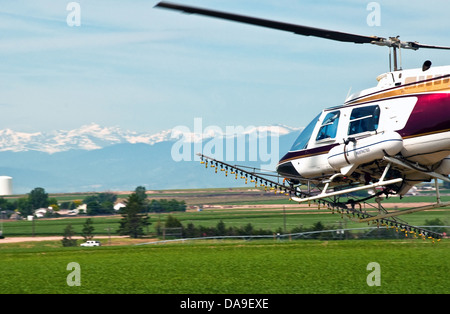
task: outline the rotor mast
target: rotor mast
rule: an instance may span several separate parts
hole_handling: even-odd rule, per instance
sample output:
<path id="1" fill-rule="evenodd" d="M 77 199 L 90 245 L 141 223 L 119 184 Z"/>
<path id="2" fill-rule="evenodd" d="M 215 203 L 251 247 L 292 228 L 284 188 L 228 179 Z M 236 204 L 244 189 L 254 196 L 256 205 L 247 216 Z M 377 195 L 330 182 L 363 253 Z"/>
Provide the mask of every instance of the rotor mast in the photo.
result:
<path id="1" fill-rule="evenodd" d="M 382 40 L 370 42 L 373 44 L 381 46 L 387 46 L 389 49 L 389 60 L 390 72 L 392 69 L 392 64 L 395 71 L 403 70 L 402 69 L 401 49 L 403 48 L 407 49 L 418 50 L 418 46 L 415 45 L 419 43 L 407 42 L 403 42 L 399 40 L 399 36 L 391 37 L 387 39 L 382 38 Z M 391 58 L 391 47 L 393 52 L 393 61 Z"/>
<path id="2" fill-rule="evenodd" d="M 393 58 L 394 71 L 398 71 L 397 58 L 397 47 L 395 46 L 391 47 L 393 48 L 393 54 L 394 60 Z M 402 69 L 401 62 L 401 52 L 400 48 L 401 49 L 399 46 L 398 50 L 399 48 L 400 59 L 400 70 Z"/>

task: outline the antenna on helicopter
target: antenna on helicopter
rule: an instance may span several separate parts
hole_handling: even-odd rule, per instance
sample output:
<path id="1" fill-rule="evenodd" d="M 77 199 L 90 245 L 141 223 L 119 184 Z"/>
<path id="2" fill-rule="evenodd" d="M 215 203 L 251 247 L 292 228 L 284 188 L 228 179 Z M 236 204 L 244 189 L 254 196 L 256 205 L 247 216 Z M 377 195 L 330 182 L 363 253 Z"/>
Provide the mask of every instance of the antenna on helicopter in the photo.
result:
<path id="1" fill-rule="evenodd" d="M 418 50 L 419 48 L 436 49 L 441 49 L 450 50 L 450 47 L 429 45 L 421 44 L 417 42 L 405 42 L 400 40 L 399 36 L 387 38 L 375 36 L 367 36 L 342 32 L 282 22 L 247 16 L 201 8 L 189 6 L 163 1 L 155 5 L 155 7 L 175 10 L 190 14 L 196 14 L 249 24 L 269 28 L 292 32 L 299 35 L 318 37 L 343 42 L 352 42 L 358 44 L 371 44 L 393 48 L 393 59 L 394 71 L 401 70 L 401 49 L 407 49 Z M 398 50 L 399 56 L 396 55 Z M 400 62 L 400 68 L 398 65 Z"/>

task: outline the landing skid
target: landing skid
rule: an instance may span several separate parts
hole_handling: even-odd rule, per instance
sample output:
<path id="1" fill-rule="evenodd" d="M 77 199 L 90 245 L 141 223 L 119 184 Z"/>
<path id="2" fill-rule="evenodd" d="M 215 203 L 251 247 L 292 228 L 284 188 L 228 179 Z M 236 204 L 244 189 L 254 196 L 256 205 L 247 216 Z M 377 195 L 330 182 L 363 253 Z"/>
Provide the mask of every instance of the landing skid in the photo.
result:
<path id="1" fill-rule="evenodd" d="M 292 197 L 292 200 L 300 203 L 304 202 L 308 202 L 328 197 L 332 197 L 344 194 L 352 193 L 358 191 L 372 189 L 382 186 L 386 186 L 404 181 L 402 178 L 397 178 L 389 180 L 384 180 L 388 171 L 392 164 L 388 164 L 384 170 L 382 175 L 378 182 L 362 186 L 359 186 L 354 188 L 350 188 L 338 191 L 331 192 L 327 192 L 330 183 L 337 177 L 343 174 L 338 173 L 331 176 L 329 180 L 327 181 L 323 190 L 320 194 L 315 196 L 302 198 L 296 197 Z"/>
<path id="2" fill-rule="evenodd" d="M 436 203 L 431 204 L 412 208 L 404 210 L 397 211 L 393 213 L 389 213 L 383 214 L 369 218 L 362 219 L 359 221 L 364 222 L 366 222 L 378 219 L 382 219 L 390 217 L 393 217 L 406 214 L 422 211 L 443 207 L 450 206 L 450 202 L 442 202 L 440 196 L 439 188 L 437 178 L 435 178 L 436 202 Z M 378 205 L 381 206 L 381 204 Z"/>
<path id="3" fill-rule="evenodd" d="M 320 194 L 314 195 L 308 188 L 308 192 L 300 191 L 297 186 L 289 183 L 278 175 L 272 175 L 266 172 L 257 171 L 259 169 L 233 165 L 201 154 L 197 154 L 201 159 L 201 163 L 208 167 L 214 168 L 216 173 L 220 172 L 224 172 L 227 177 L 229 174 L 234 175 L 235 179 L 242 178 L 247 185 L 249 180 L 257 187 L 262 187 L 267 191 L 272 191 L 276 193 L 282 193 L 291 198 L 289 199 L 300 203 L 309 202 L 318 202 L 319 209 L 321 205 L 334 212 L 340 213 L 342 217 L 345 215 L 351 219 L 358 222 L 365 222 L 375 224 L 379 227 L 393 228 L 397 231 L 405 232 L 405 236 L 421 237 L 424 239 L 436 239 L 440 241 L 442 234 L 407 224 L 396 219 L 395 217 L 401 215 L 433 208 L 449 206 L 450 202 L 440 202 L 439 193 L 437 188 L 437 203 L 430 205 L 389 213 L 381 206 L 381 202 L 378 202 L 379 215 L 371 215 L 362 209 L 361 203 L 370 198 L 377 197 L 385 192 L 383 191 L 379 192 L 372 196 L 361 200 L 348 200 L 345 202 L 339 202 L 335 197 L 361 190 L 373 189 L 377 187 L 386 186 L 401 182 L 403 178 L 398 178 L 387 180 L 385 178 L 391 166 L 391 162 L 386 166 L 378 182 L 361 186 L 343 189 L 339 191 L 327 192 L 329 186 L 339 174 L 332 175 L 325 184 L 324 188 Z M 309 186 L 311 181 L 306 180 Z"/>
<path id="4" fill-rule="evenodd" d="M 362 222 L 365 222 L 392 217 L 408 214 L 421 211 L 443 207 L 450 206 L 450 202 L 444 202 L 442 203 L 438 203 L 417 207 L 416 207 L 404 210 L 397 211 L 393 213 L 382 214 L 368 218 L 361 219 L 358 221 Z"/>

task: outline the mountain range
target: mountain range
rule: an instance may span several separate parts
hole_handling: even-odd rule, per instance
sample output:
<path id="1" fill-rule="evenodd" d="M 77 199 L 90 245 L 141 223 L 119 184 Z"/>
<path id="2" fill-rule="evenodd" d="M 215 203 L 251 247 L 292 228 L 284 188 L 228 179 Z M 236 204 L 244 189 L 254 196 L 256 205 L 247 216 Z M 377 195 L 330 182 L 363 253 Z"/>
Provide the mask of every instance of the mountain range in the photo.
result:
<path id="1" fill-rule="evenodd" d="M 27 193 L 36 187 L 43 187 L 47 192 L 56 193 L 98 191 L 129 191 L 140 185 L 145 186 L 147 190 L 190 188 L 225 187 L 242 186 L 242 182 L 238 182 L 216 175 L 211 171 L 206 171 L 194 159 L 194 150 L 200 147 L 204 153 L 219 154 L 218 159 L 231 157 L 223 150 L 232 149 L 231 164 L 242 164 L 255 167 L 261 165 L 260 154 L 256 154 L 257 159 L 251 158 L 248 150 L 263 147 L 270 153 L 277 153 L 277 159 L 287 151 L 302 129 L 285 126 L 265 126 L 241 128 L 236 132 L 228 134 L 217 128 L 200 134 L 177 128 L 163 131 L 154 134 L 123 130 L 118 127 L 106 127 L 93 123 L 73 130 L 64 130 L 31 133 L 19 132 L 8 129 L 0 130 L 0 175 L 13 176 L 13 194 Z M 245 140 L 245 160 L 239 159 L 239 138 Z M 273 130 L 278 130 L 278 138 L 272 142 Z M 277 150 L 270 150 L 273 144 L 279 145 Z M 257 142 L 257 146 L 250 146 L 249 141 Z M 174 153 L 185 158 L 175 158 Z M 227 147 L 232 142 L 233 147 Z"/>
<path id="2" fill-rule="evenodd" d="M 50 154 L 72 150 L 90 150 L 101 149 L 108 146 L 118 144 L 129 143 L 133 144 L 138 143 L 142 143 L 151 145 L 160 142 L 170 140 L 171 130 L 160 132 L 156 134 L 151 134 L 139 133 L 132 131 L 124 131 L 117 127 L 103 127 L 94 123 L 72 130 L 59 130 L 48 132 L 37 132 L 33 133 L 17 132 L 10 129 L 0 130 L 0 151 L 10 151 L 14 152 L 35 151 L 45 152 Z"/>

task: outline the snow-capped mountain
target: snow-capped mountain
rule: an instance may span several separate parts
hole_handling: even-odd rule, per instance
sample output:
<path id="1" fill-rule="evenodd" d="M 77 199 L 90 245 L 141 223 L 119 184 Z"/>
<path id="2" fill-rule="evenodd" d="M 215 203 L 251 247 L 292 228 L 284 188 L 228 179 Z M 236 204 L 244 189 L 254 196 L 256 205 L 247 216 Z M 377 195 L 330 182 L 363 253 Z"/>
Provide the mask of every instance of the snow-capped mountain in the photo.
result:
<path id="1" fill-rule="evenodd" d="M 256 167 L 261 165 L 261 161 L 249 158 L 250 141 L 256 138 L 259 144 L 268 143 L 262 147 L 270 150 L 271 162 L 276 162 L 288 150 L 301 130 L 284 126 L 269 126 L 228 128 L 224 131 L 217 127 L 203 129 L 196 133 L 185 127 L 178 127 L 152 134 L 123 130 L 117 127 L 104 127 L 93 123 L 76 129 L 34 133 L 18 132 L 8 129 L 0 131 L 0 175 L 7 175 L 13 177 L 13 194 L 27 193 L 36 187 L 44 187 L 47 192 L 58 193 L 72 192 L 133 190 L 137 186 L 141 185 L 149 189 L 164 189 L 218 187 L 231 187 L 240 183 L 229 180 L 225 180 L 220 176 L 212 176 L 195 162 L 195 149 L 200 145 L 206 155 L 222 153 L 217 159 L 231 158 L 225 153 L 228 147 L 234 154 L 229 161 Z M 237 146 L 231 147 L 226 146 L 231 142 L 233 146 L 242 141 L 235 140 L 245 136 L 245 160 L 237 160 Z M 272 141 L 274 135 L 278 137 L 277 141 Z M 257 157 L 261 157 L 259 146 Z M 216 146 L 223 144 L 223 150 Z M 271 145 L 277 145 L 273 151 Z"/>
<path id="2" fill-rule="evenodd" d="M 256 133 L 260 136 L 266 136 L 270 133 L 273 134 L 284 135 L 299 129 L 297 129 L 286 126 L 266 126 L 239 128 L 232 128 L 223 131 L 219 128 L 205 128 L 202 134 L 191 132 L 189 130 L 178 127 L 153 134 L 145 133 L 140 133 L 128 130 L 123 130 L 118 127 L 105 127 L 92 123 L 73 130 L 60 130 L 48 132 L 38 132 L 30 133 L 14 131 L 10 129 L 0 130 L 0 151 L 22 152 L 25 151 L 36 151 L 45 152 L 50 154 L 72 150 L 92 150 L 104 148 L 111 145 L 127 143 L 135 144 L 140 143 L 151 145 L 161 142 L 168 141 L 172 141 L 181 139 L 188 142 L 196 142 L 215 137 L 230 137 L 244 136 L 252 133 Z"/>
<path id="3" fill-rule="evenodd" d="M 151 145 L 158 142 L 170 139 L 170 131 L 164 131 L 157 134 L 145 134 L 132 131 L 124 131 L 117 127 L 103 127 L 97 124 L 93 123 L 73 130 L 60 130 L 48 132 L 38 132 L 32 133 L 18 132 L 8 129 L 4 130 L 0 130 L 0 151 L 11 151 L 15 152 L 32 151 L 39 151 L 49 153 L 53 153 L 62 152 L 70 150 L 89 150 L 100 149 L 111 145 L 125 143 L 143 143 Z"/>

